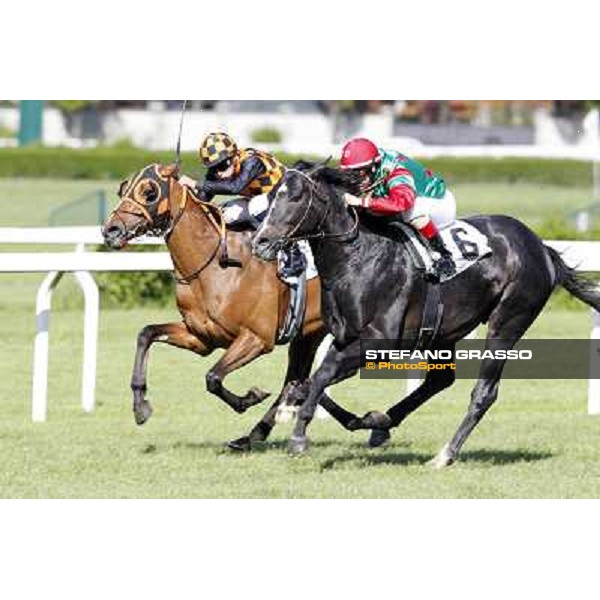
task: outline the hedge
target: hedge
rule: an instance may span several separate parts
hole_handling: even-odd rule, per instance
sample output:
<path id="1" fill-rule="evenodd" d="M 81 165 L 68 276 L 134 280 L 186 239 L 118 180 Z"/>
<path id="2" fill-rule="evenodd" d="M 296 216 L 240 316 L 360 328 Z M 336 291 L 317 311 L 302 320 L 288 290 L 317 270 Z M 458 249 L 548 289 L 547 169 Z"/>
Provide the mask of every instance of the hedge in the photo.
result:
<path id="1" fill-rule="evenodd" d="M 586 161 L 559 159 L 527 158 L 480 158 L 474 157 L 466 158 L 444 157 L 429 159 L 422 159 L 428 168 L 443 175 L 446 180 L 455 183 L 495 182 L 508 183 L 524 182 L 568 187 L 573 186 L 592 186 L 592 171 L 591 164 Z"/>
<path id="2" fill-rule="evenodd" d="M 167 272 L 136 271 L 134 272 L 101 272 L 96 274 L 95 278 L 101 293 L 102 308 L 133 308 L 139 306 L 166 306 L 174 302 L 175 282 L 172 272 Z M 166 251 L 161 246 L 132 246 L 127 252 L 151 252 Z M 102 252 L 111 252 L 105 245 L 97 246 L 96 250 Z"/>
<path id="3" fill-rule="evenodd" d="M 0 177 L 42 177 L 72 179 L 119 179 L 151 162 L 171 163 L 174 159 L 174 151 L 149 151 L 124 147 L 102 147 L 91 149 L 80 149 L 37 147 L 0 149 Z M 422 160 L 430 169 L 441 174 L 451 183 L 480 182 L 526 182 L 564 186 L 592 186 L 592 169 L 587 161 L 522 158 L 460 158 L 442 157 Z M 197 176 L 202 173 L 196 153 L 183 153 L 183 163 L 186 171 Z M 301 157 L 293 154 L 276 153 L 285 164 L 292 164 Z"/>
<path id="4" fill-rule="evenodd" d="M 149 151 L 132 148 L 116 148 L 102 147 L 90 149 L 51 148 L 45 147 L 28 147 L 24 148 L 8 148 L 0 149 L 0 177 L 30 177 L 72 179 L 122 179 L 129 174 L 138 170 L 144 165 L 156 162 L 167 164 L 174 162 L 175 156 L 174 151 Z M 183 164 L 186 171 L 199 176 L 202 172 L 197 153 L 182 153 Z M 291 164 L 302 157 L 280 152 L 279 157 L 287 164 Z"/>

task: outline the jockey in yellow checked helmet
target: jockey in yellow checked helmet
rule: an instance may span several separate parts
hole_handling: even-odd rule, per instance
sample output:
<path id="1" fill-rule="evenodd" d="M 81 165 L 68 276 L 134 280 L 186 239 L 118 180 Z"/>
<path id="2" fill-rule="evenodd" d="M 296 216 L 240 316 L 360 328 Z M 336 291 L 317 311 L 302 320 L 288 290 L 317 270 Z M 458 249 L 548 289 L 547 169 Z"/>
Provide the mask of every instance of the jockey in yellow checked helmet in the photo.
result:
<path id="1" fill-rule="evenodd" d="M 207 135 L 202 142 L 199 151 L 200 160 L 207 169 L 205 181 L 197 182 L 185 176 L 180 177 L 180 183 L 193 187 L 200 198 L 209 201 L 216 195 L 233 195 L 242 197 L 223 203 L 223 212 L 226 223 L 230 225 L 244 225 L 250 223 L 256 227 L 265 216 L 274 193 L 284 174 L 284 166 L 273 156 L 265 152 L 251 148 L 240 149 L 232 137 L 222 132 L 215 132 Z"/>
<path id="2" fill-rule="evenodd" d="M 453 275 L 456 269 L 451 253 L 446 247 L 439 233 L 439 229 L 451 224 L 456 218 L 456 202 L 452 192 L 447 187 L 443 179 L 435 175 L 418 162 L 398 152 L 379 148 L 370 140 L 363 138 L 356 138 L 348 142 L 343 148 L 340 165 L 342 169 L 351 169 L 363 173 L 364 177 L 361 188 L 365 192 L 359 197 L 349 194 L 345 196 L 347 204 L 362 207 L 375 214 L 402 219 L 420 232 L 428 241 L 432 249 L 440 254 L 440 258 L 433 264 L 436 276 Z"/>
<path id="3" fill-rule="evenodd" d="M 228 195 L 241 196 L 221 204 L 225 221 L 229 227 L 245 227 L 249 225 L 257 229 L 264 218 L 277 189 L 284 176 L 285 168 L 281 162 L 268 153 L 251 148 L 239 149 L 237 143 L 227 133 L 216 132 L 207 134 L 200 147 L 198 156 L 208 171 L 204 182 L 197 182 L 185 176 L 180 177 L 179 182 L 195 189 L 196 195 L 207 202 L 217 195 Z M 279 274 L 282 279 L 287 280 L 297 277 L 305 270 L 306 260 L 298 244 L 294 244 L 283 250 L 280 262 Z"/>

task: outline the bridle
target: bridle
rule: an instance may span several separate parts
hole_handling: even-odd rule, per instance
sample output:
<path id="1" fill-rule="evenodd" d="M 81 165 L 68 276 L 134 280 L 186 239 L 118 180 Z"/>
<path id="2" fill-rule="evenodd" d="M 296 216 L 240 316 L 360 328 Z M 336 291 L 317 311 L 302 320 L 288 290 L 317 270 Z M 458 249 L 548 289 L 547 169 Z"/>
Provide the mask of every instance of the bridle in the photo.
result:
<path id="1" fill-rule="evenodd" d="M 172 188 L 172 177 L 165 177 L 160 174 L 158 165 L 154 164 L 141 170 L 131 181 L 127 180 L 122 182 L 119 190 L 120 202 L 110 215 L 109 219 L 116 218 L 120 221 L 124 230 L 128 231 L 130 240 L 138 236 L 140 227 L 145 224 L 147 234 L 153 237 L 167 236 L 173 229 L 175 224 L 169 204 Z M 148 182 L 156 191 L 156 197 L 149 202 L 146 200 L 142 201 L 136 198 L 138 184 Z M 137 217 L 143 217 L 144 221 L 140 221 L 138 225 L 129 231 L 122 215 L 127 214 Z M 152 215 L 148 207 L 149 203 L 153 209 L 156 205 L 156 216 Z M 167 221 L 159 218 L 165 215 L 172 217 Z M 133 206 L 134 210 L 128 210 L 124 207 Z M 152 169 L 153 173 L 148 173 Z"/>
<path id="2" fill-rule="evenodd" d="M 303 240 L 314 239 L 336 239 L 341 242 L 353 240 L 358 229 L 359 220 L 357 211 L 351 205 L 350 208 L 353 214 L 353 221 L 352 225 L 347 231 L 335 233 L 327 233 L 321 229 L 326 220 L 330 209 L 331 203 L 318 194 L 317 183 L 306 173 L 297 169 L 289 168 L 286 172 L 294 172 L 299 174 L 305 178 L 308 182 L 310 187 L 310 198 L 303 215 L 296 225 L 280 240 L 284 244 Z M 317 232 L 310 234 L 306 234 L 298 236 L 294 236 L 306 220 L 312 208 L 315 198 L 326 202 L 326 208 L 317 226 Z M 275 204 L 276 196 L 272 203 Z"/>
<path id="3" fill-rule="evenodd" d="M 133 184 L 128 184 L 128 194 L 121 197 L 120 202 L 110 215 L 109 219 L 115 217 L 119 219 L 124 229 L 129 232 L 130 239 L 137 237 L 141 227 L 145 225 L 147 234 L 154 237 L 164 237 L 168 241 L 184 214 L 188 198 L 200 207 L 219 236 L 219 240 L 206 261 L 189 275 L 175 278 L 178 283 L 188 284 L 199 276 L 204 269 L 213 261 L 217 254 L 221 249 L 220 265 L 224 267 L 232 264 L 228 257 L 226 241 L 226 226 L 222 211 L 219 206 L 211 204 L 196 197 L 187 186 L 182 186 L 182 195 L 179 204 L 179 210 L 173 217 L 170 202 L 174 176 L 164 178 L 158 171 L 158 166 L 154 165 L 157 176 L 164 182 L 169 182 L 166 194 L 161 183 L 149 178 L 158 188 L 161 192 L 158 198 L 152 200 L 151 204 L 158 207 L 157 214 L 153 217 L 145 203 L 141 202 L 131 195 L 141 180 L 141 175 L 148 170 L 146 168 L 134 180 Z M 124 214 L 129 214 L 136 217 L 143 217 L 145 221 L 141 221 L 132 229 L 128 229 L 122 216 Z M 157 218 L 168 214 L 169 220 L 162 222 L 157 222 Z M 137 210 L 127 210 L 124 206 L 132 205 Z"/>

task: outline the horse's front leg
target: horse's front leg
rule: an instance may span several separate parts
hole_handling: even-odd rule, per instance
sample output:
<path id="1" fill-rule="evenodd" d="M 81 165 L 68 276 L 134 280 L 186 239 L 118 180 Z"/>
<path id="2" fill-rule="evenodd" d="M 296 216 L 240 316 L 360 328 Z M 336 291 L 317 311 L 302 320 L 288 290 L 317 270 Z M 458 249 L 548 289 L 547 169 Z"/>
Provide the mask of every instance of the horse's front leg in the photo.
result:
<path id="1" fill-rule="evenodd" d="M 152 344 L 156 342 L 166 343 L 176 347 L 187 349 L 201 355 L 207 355 L 211 350 L 196 337 L 190 333 L 185 324 L 181 323 L 173 323 L 149 325 L 143 328 L 138 335 L 136 352 L 131 382 L 131 387 L 133 394 L 133 410 L 136 423 L 141 426 L 149 419 L 152 413 L 152 408 L 146 398 L 147 384 L 147 371 L 148 353 Z"/>
<path id="2" fill-rule="evenodd" d="M 329 386 L 342 381 L 355 374 L 360 366 L 361 359 L 360 348 L 360 341 L 358 339 L 339 351 L 333 343 L 327 353 L 323 362 L 310 379 L 310 388 L 306 399 L 299 410 L 295 426 L 289 444 L 289 450 L 295 454 L 304 452 L 308 447 L 308 439 L 306 433 L 307 426 L 312 420 L 318 404 L 324 397 L 324 390 Z"/>
<path id="3" fill-rule="evenodd" d="M 250 407 L 261 402 L 270 394 L 253 386 L 244 396 L 239 396 L 224 387 L 223 380 L 228 374 L 245 365 L 264 353 L 267 348 L 266 342 L 256 334 L 247 329 L 242 329 L 241 333 L 232 343 L 218 362 L 206 373 L 206 382 L 208 391 L 216 395 L 238 413 L 243 413 Z"/>

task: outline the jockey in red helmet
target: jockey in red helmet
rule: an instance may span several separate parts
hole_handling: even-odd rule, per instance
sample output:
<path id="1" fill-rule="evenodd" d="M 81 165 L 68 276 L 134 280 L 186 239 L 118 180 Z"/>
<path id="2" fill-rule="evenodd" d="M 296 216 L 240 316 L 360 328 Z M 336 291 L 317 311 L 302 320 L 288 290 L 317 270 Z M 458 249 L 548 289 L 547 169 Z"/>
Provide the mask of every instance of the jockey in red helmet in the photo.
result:
<path id="1" fill-rule="evenodd" d="M 427 239 L 432 249 L 439 253 L 440 257 L 434 264 L 434 270 L 438 278 L 443 275 L 452 276 L 456 269 L 454 260 L 439 234 L 439 229 L 452 223 L 456 217 L 456 204 L 453 194 L 447 188 L 445 182 L 419 163 L 398 152 L 381 149 L 368 139 L 358 137 L 348 142 L 343 148 L 340 168 L 356 170 L 364 174 L 364 181 L 361 188 L 364 192 L 360 198 L 350 194 L 344 195 L 348 204 L 365 208 L 374 214 L 397 217 L 413 226 Z"/>

